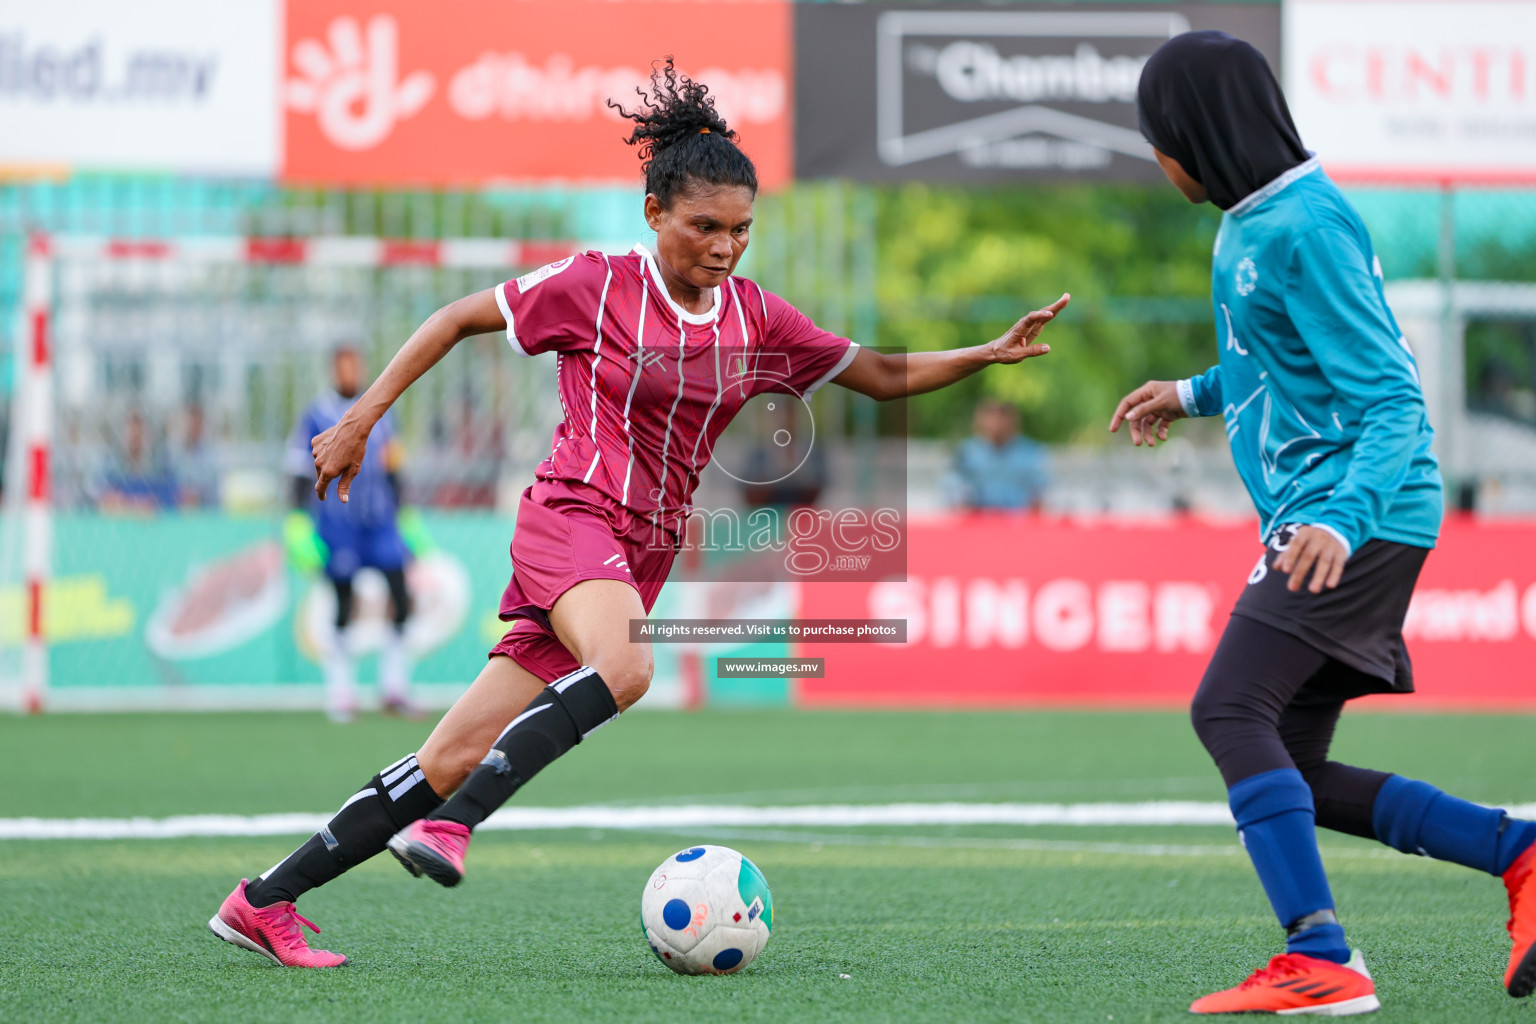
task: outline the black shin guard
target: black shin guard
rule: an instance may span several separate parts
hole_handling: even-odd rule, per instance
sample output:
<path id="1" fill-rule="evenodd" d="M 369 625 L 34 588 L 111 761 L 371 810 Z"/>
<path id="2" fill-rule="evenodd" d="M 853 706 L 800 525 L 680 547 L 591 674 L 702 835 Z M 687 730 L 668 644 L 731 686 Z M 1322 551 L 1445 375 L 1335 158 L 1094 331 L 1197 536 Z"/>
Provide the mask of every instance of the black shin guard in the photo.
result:
<path id="1" fill-rule="evenodd" d="M 435 819 L 452 820 L 473 829 L 509 799 L 524 783 L 599 727 L 617 717 L 619 710 L 605 682 L 593 669 L 585 667 L 551 683 L 506 727 L 485 758 L 453 796 L 430 816 Z"/>
<path id="2" fill-rule="evenodd" d="M 352 795 L 322 831 L 313 836 L 296 851 L 247 887 L 247 899 L 257 908 L 281 901 L 292 901 L 305 892 L 327 882 L 382 851 L 389 838 L 410 823 L 424 817 L 443 803 L 426 781 L 413 753 L 374 776 L 358 793 Z"/>

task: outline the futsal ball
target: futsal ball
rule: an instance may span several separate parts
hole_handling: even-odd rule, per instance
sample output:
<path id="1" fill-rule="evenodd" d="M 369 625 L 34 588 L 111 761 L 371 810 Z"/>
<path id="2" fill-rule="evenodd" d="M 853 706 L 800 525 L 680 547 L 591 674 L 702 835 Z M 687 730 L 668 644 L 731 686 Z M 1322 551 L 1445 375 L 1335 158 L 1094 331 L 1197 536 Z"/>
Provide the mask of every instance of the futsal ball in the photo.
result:
<path id="1" fill-rule="evenodd" d="M 660 961 L 677 973 L 692 975 L 733 973 L 747 966 L 768 942 L 773 922 L 772 896 L 764 876 L 750 860 L 731 848 L 708 845 L 691 847 L 668 858 L 651 875 L 642 894 L 641 921 L 646 940 Z"/>

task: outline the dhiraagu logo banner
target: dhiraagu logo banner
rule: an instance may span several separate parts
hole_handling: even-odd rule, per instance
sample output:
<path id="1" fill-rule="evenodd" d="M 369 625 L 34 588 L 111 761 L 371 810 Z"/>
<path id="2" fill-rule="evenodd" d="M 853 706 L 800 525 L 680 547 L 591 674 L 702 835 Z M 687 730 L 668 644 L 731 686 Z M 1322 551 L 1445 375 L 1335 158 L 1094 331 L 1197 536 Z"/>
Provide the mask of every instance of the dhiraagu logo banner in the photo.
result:
<path id="1" fill-rule="evenodd" d="M 56 709 L 319 707 L 318 643 L 335 617 L 335 593 L 323 578 L 298 573 L 285 562 L 277 519 L 185 513 L 141 518 L 89 514 L 60 516 L 55 522 L 54 576 L 45 596 L 44 631 L 49 640 L 50 681 L 48 707 Z M 510 571 L 508 518 L 486 513 L 424 514 L 432 545 L 407 571 L 414 604 L 407 632 L 419 700 L 430 706 L 446 706 L 473 680 L 506 627 L 495 614 Z M 785 645 L 710 646 L 696 650 L 660 643 L 655 649 L 656 677 L 647 705 L 674 706 L 684 702 L 683 677 L 698 672 L 709 700 L 731 703 L 788 703 L 789 683 L 776 680 L 716 680 L 715 658 L 736 655 L 781 656 Z M 376 677 L 376 653 L 389 620 L 388 594 L 382 578 L 365 571 L 355 582 L 355 605 L 347 636 L 365 693 Z M 704 604 L 737 601 L 704 583 L 667 586 L 653 614 L 663 617 L 688 616 Z M 14 654 L 22 640 L 24 603 L 19 583 L 0 589 L 0 646 Z M 763 588 L 746 597 L 755 612 L 792 618 L 796 593 L 788 586 Z"/>

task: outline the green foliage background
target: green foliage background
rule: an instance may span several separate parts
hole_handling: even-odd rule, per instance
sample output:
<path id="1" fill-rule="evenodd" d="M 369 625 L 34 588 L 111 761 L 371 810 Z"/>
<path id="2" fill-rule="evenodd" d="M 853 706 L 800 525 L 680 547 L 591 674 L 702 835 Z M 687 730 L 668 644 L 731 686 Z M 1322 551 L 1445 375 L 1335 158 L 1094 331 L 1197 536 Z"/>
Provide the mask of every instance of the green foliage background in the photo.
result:
<path id="1" fill-rule="evenodd" d="M 1001 397 L 1019 406 L 1026 434 L 1051 442 L 1098 440 L 1116 401 L 1129 388 L 1150 377 L 1188 376 L 1215 361 L 1209 295 L 1209 262 L 1220 213 L 1210 206 L 1193 207 L 1170 188 L 1066 186 L 1027 189 L 960 189 L 914 184 L 880 191 L 878 198 L 877 288 L 880 344 L 916 351 L 952 348 L 992 340 L 1023 314 L 1070 291 L 1073 302 L 1046 333 L 1053 350 L 1046 358 L 978 374 L 957 386 L 911 400 L 907 415 L 912 435 L 954 437 L 968 433 L 972 406 L 983 396 Z"/>

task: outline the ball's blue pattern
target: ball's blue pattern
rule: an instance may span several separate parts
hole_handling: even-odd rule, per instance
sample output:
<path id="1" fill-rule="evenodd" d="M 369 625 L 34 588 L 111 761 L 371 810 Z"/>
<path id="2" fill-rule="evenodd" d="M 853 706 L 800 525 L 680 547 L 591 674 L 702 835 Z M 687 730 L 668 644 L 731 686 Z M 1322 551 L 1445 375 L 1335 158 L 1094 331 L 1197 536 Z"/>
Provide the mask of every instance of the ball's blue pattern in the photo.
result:
<path id="1" fill-rule="evenodd" d="M 713 960 L 713 967 L 717 970 L 726 971 L 734 968 L 740 964 L 745 954 L 740 949 L 728 948 L 717 953 Z"/>
<path id="2" fill-rule="evenodd" d="M 687 926 L 691 919 L 691 910 L 688 904 L 682 899 L 672 899 L 664 905 L 662 915 L 664 921 L 668 928 L 679 930 Z"/>
<path id="3" fill-rule="evenodd" d="M 679 862 L 688 862 L 696 860 L 705 855 L 706 851 L 704 847 L 695 847 L 676 855 L 675 860 Z"/>

